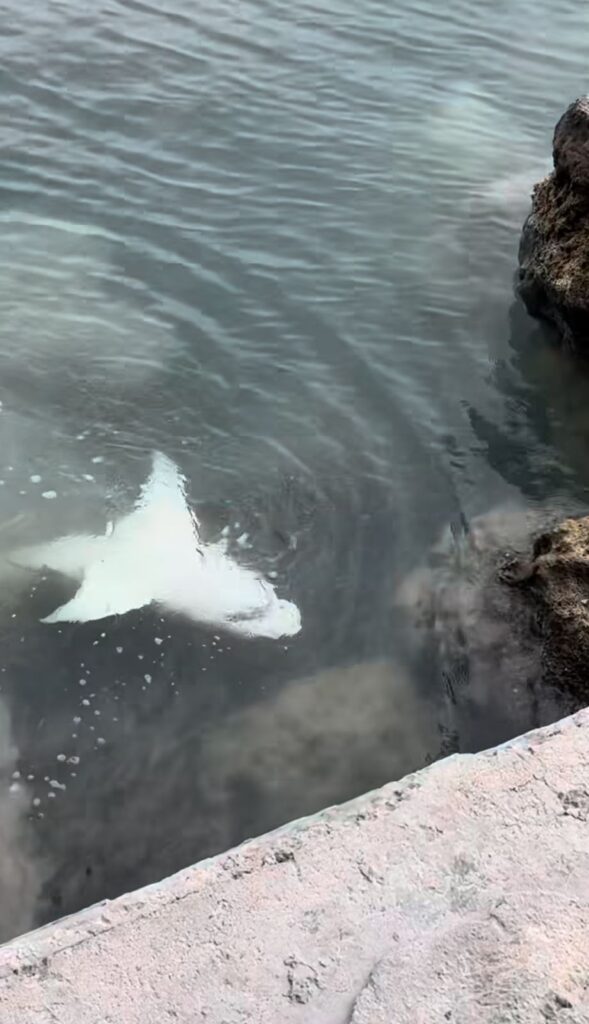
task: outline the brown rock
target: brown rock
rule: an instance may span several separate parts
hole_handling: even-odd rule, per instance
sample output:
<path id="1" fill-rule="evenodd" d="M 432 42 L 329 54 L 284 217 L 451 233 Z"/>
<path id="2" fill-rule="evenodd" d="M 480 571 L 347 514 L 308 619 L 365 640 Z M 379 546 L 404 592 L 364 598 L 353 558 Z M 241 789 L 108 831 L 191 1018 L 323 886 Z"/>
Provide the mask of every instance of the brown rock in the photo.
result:
<path id="1" fill-rule="evenodd" d="M 582 352 L 589 351 L 589 98 L 583 97 L 571 104 L 556 126 L 553 141 L 554 171 L 536 186 L 533 192 L 532 210 L 524 225 L 519 252 L 519 291 L 531 315 L 547 320 L 554 325 L 563 344 Z"/>
<path id="2" fill-rule="evenodd" d="M 472 713 L 478 722 L 483 714 L 489 728 L 523 730 L 528 722 L 543 723 L 587 705 L 589 697 L 589 516 L 563 519 L 559 510 L 527 510 L 501 506 L 466 523 L 462 534 L 448 529 L 430 552 L 425 562 L 404 579 L 397 593 L 397 604 L 407 617 L 407 637 L 425 649 L 439 666 L 440 675 L 452 701 L 448 717 L 460 736 L 463 749 L 474 745 L 470 722 Z"/>
<path id="3" fill-rule="evenodd" d="M 546 680 L 577 695 L 582 702 L 586 703 L 589 690 L 589 517 L 566 520 L 555 528 L 540 535 L 535 541 L 531 560 L 512 563 L 503 573 L 504 580 L 520 587 L 524 600 L 533 602 L 536 612 L 536 627 L 542 642 L 541 660 L 543 673 Z"/>
<path id="4" fill-rule="evenodd" d="M 506 578 L 512 584 L 530 572 L 532 539 L 562 519 L 542 512 L 502 505 L 464 524 L 463 530 L 447 529 L 419 567 L 404 579 L 396 594 L 397 611 L 407 619 L 405 638 L 415 658 L 421 652 L 434 667 L 445 701 L 444 718 L 449 734 L 449 750 L 455 738 L 457 749 L 474 749 L 483 742 L 489 745 L 533 725 L 545 724 L 579 707 L 579 702 L 561 687 L 545 685 L 542 670 L 542 644 L 534 625 L 536 606 L 521 587 L 503 585 Z"/>

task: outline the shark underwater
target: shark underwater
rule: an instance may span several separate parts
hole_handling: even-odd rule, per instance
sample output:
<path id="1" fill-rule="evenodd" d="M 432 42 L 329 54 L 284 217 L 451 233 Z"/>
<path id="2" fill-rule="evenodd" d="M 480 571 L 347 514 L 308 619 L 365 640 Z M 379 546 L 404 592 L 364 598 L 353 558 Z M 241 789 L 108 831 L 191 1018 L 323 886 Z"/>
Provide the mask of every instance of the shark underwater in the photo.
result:
<path id="1" fill-rule="evenodd" d="M 301 629 L 301 617 L 296 604 L 278 597 L 272 585 L 254 570 L 238 563 L 229 556 L 225 539 L 210 544 L 202 541 L 199 521 L 187 504 L 184 478 L 173 461 L 162 453 L 155 452 L 151 474 L 143 486 L 132 511 L 117 521 L 108 523 L 104 535 L 72 535 L 13 551 L 9 561 L 23 569 L 38 570 L 47 569 L 79 581 L 79 588 L 73 597 L 42 620 L 46 623 L 82 623 L 125 613 L 153 604 L 164 610 L 247 637 L 278 638 L 295 635 Z"/>

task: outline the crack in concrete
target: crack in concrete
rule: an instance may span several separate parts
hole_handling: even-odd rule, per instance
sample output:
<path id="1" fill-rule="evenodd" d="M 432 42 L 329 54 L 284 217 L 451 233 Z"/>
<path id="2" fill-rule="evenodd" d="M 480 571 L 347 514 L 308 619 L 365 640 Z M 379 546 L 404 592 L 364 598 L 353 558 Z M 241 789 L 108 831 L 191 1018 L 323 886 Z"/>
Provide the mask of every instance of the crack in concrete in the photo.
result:
<path id="1" fill-rule="evenodd" d="M 351 1005 L 345 1016 L 341 1020 L 340 1024 L 354 1024 L 354 1019 L 359 1005 L 359 1001 L 363 994 L 369 989 L 375 987 L 375 975 L 381 964 L 384 958 L 380 957 L 373 964 L 360 987 L 352 999 Z"/>

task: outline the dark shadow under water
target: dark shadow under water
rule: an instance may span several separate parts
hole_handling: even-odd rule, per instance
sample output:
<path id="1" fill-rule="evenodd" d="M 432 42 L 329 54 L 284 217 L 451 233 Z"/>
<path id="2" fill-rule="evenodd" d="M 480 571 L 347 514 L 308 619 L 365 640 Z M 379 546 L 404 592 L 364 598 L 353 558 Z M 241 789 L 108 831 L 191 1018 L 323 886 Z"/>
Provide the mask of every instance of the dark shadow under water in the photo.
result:
<path id="1" fill-rule="evenodd" d="M 306 631 L 287 641 L 245 640 L 164 615 L 152 608 L 86 625 L 45 626 L 37 620 L 65 596 L 60 580 L 42 579 L 2 617 L 1 697 L 10 710 L 13 756 L 6 771 L 18 772 L 19 830 L 28 863 L 26 886 L 34 892 L 29 923 L 41 923 L 149 882 L 276 826 L 399 777 L 450 752 L 481 749 L 572 710 L 566 695 L 544 692 L 538 673 L 537 651 L 522 627 L 515 630 L 507 601 L 485 597 L 489 561 L 499 546 L 521 536 L 532 524 L 519 510 L 514 516 L 493 513 L 470 524 L 466 537 L 477 536 L 473 557 L 457 529 L 447 531 L 425 569 L 405 581 L 401 600 L 393 593 L 388 567 L 371 547 L 372 530 L 356 535 L 358 568 L 353 589 L 321 577 L 319 551 L 315 550 L 313 579 L 309 575 L 316 535 L 293 529 L 300 540 L 299 558 L 284 573 L 301 602 Z M 344 530 L 329 559 L 350 557 L 350 539 Z M 426 619 L 417 628 L 411 617 L 425 595 Z M 6 937 L 23 924 L 22 915 L 3 924 Z"/>

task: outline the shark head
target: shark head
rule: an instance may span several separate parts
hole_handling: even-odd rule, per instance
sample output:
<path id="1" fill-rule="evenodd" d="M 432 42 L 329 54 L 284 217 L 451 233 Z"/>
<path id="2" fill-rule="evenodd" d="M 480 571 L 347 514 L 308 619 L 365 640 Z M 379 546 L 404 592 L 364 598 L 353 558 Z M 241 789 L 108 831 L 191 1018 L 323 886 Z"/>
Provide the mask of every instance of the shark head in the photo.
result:
<path id="1" fill-rule="evenodd" d="M 93 621 L 113 615 L 122 615 L 150 604 L 156 604 L 167 611 L 247 637 L 280 638 L 298 633 L 302 625 L 297 605 L 277 597 L 273 585 L 254 570 L 235 561 L 228 553 L 226 543 L 206 544 L 201 538 L 198 520 L 187 504 L 184 479 L 174 462 L 160 452 L 154 454 L 152 471 L 130 513 L 108 526 L 103 536 L 68 536 L 13 552 L 10 560 L 19 566 L 35 570 L 46 568 L 81 582 L 74 597 L 45 618 L 45 623 Z"/>

